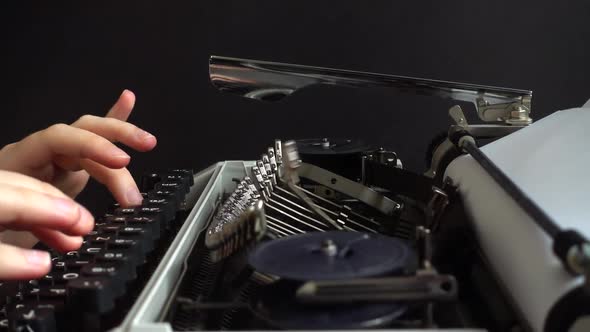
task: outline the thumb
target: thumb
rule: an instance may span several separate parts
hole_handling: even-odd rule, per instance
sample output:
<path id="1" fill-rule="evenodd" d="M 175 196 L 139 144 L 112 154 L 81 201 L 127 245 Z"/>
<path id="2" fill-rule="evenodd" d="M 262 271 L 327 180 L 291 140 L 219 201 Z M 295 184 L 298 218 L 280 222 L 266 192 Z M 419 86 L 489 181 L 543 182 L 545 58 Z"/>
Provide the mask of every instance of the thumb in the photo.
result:
<path id="1" fill-rule="evenodd" d="M 50 272 L 51 262 L 49 253 L 44 251 L 20 248 L 2 243 L 0 243 L 0 280 L 23 280 L 39 278 Z"/>

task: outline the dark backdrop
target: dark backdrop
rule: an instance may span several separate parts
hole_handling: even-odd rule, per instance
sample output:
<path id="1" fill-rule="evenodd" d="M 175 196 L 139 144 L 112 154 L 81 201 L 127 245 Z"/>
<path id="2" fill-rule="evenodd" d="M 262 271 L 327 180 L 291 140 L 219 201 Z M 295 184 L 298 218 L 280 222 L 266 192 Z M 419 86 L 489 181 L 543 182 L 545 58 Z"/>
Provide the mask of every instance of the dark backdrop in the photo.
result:
<path id="1" fill-rule="evenodd" d="M 56 122 L 71 122 L 84 113 L 104 114 L 124 88 L 133 89 L 138 99 L 131 121 L 156 134 L 160 140 L 157 149 L 149 154 L 134 154 L 130 168 L 135 175 L 152 168 L 188 166 L 199 169 L 221 159 L 255 159 L 274 137 L 289 138 L 327 136 L 360 137 L 398 152 L 409 168 L 422 171 L 425 148 L 430 139 L 449 124 L 446 112 L 453 102 L 428 98 L 394 94 L 387 90 L 311 89 L 277 104 L 263 104 L 218 93 L 208 81 L 208 57 L 212 54 L 468 82 L 534 90 L 533 113 L 537 120 L 556 110 L 580 105 L 590 98 L 590 48 L 589 5 L 587 1 L 568 2 L 542 1 L 531 2 L 465 1 L 424 2 L 372 1 L 191 1 L 185 0 L 87 2 L 78 1 L 21 1 L 3 5 L 1 29 L 2 45 L 2 80 L 0 142 L 8 143 Z M 94 184 L 81 199 L 94 210 L 99 207 L 107 196 L 104 190 Z"/>

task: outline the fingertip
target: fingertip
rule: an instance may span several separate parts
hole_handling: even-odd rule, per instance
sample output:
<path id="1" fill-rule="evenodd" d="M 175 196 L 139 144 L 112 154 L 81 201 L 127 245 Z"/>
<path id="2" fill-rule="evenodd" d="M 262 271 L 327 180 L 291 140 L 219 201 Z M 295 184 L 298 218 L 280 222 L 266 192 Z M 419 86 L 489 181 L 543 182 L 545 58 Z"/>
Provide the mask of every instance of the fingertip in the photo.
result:
<path id="1" fill-rule="evenodd" d="M 125 196 L 125 200 L 124 205 L 129 206 L 137 206 L 141 205 L 143 201 L 143 197 L 136 186 L 128 189 Z"/>
<path id="2" fill-rule="evenodd" d="M 83 237 L 79 236 L 68 236 L 66 241 L 61 240 L 63 241 L 52 246 L 54 249 L 61 253 L 66 253 L 70 251 L 75 251 L 79 249 L 82 245 L 83 241 Z"/>
<path id="3" fill-rule="evenodd" d="M 24 249 L 23 252 L 25 259 L 29 265 L 42 269 L 49 268 L 51 264 L 50 256 L 48 252 L 38 250 L 30 249 Z"/>
<path id="4" fill-rule="evenodd" d="M 65 234 L 59 231 L 48 229 L 37 229 L 32 232 L 37 238 L 48 246 L 61 253 L 78 250 L 81 246 L 83 242 L 82 236 L 73 236 Z"/>
<path id="5" fill-rule="evenodd" d="M 15 271 L 15 279 L 33 279 L 38 278 L 50 272 L 51 268 L 51 259 L 49 253 L 44 251 L 29 249 L 21 249 L 26 264 L 23 271 Z"/>
<path id="6" fill-rule="evenodd" d="M 120 97 L 121 101 L 125 103 L 125 107 L 126 106 L 130 108 L 133 108 L 136 98 L 135 94 L 131 91 L 127 89 L 124 89 Z"/>
<path id="7" fill-rule="evenodd" d="M 126 95 L 131 97 L 135 97 L 134 93 L 130 90 L 128 89 L 124 89 L 121 95 Z"/>
<path id="8" fill-rule="evenodd" d="M 85 207 L 81 207 L 81 219 L 79 223 L 79 231 L 80 235 L 85 235 L 89 233 L 94 227 L 94 218 L 92 214 Z"/>
<path id="9" fill-rule="evenodd" d="M 138 139 L 141 145 L 140 149 L 139 150 L 143 152 L 152 150 L 157 144 L 157 138 L 152 134 L 146 131 L 142 130 L 138 136 Z"/>
<path id="10" fill-rule="evenodd" d="M 136 99 L 135 95 L 131 90 L 125 89 L 121 94 L 115 104 L 107 114 L 106 117 L 114 118 L 123 121 L 127 120 L 135 104 Z"/>

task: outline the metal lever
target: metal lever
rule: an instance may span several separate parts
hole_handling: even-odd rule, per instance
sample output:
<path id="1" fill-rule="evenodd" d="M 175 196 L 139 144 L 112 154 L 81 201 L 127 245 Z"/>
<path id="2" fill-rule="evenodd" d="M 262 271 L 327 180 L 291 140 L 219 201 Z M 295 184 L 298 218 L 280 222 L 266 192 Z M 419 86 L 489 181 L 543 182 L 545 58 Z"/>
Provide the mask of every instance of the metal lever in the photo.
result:
<path id="1" fill-rule="evenodd" d="M 371 278 L 347 280 L 325 281 L 312 281 L 304 283 L 296 292 L 297 300 L 308 303 L 346 303 L 362 301 L 369 302 L 421 301 L 446 301 L 455 299 L 457 294 L 457 283 L 454 277 L 449 275 L 418 275 L 409 277 Z"/>
<path id="2" fill-rule="evenodd" d="M 530 113 L 531 107 L 532 91 L 472 84 L 401 76 L 290 64 L 216 56 L 211 56 L 209 65 L 210 73 L 210 79 L 213 85 L 222 91 L 238 94 L 248 98 L 269 101 L 277 101 L 299 90 L 312 85 L 320 84 L 353 87 L 385 87 L 392 88 L 398 91 L 468 102 L 474 104 L 480 119 L 485 122 L 502 122 L 513 125 L 525 125 L 531 123 Z"/>
<path id="3" fill-rule="evenodd" d="M 401 208 L 400 204 L 390 199 L 368 187 L 316 166 L 309 164 L 301 163 L 298 175 L 301 177 L 306 178 L 335 191 L 343 193 L 368 205 L 387 215 L 392 215 Z"/>

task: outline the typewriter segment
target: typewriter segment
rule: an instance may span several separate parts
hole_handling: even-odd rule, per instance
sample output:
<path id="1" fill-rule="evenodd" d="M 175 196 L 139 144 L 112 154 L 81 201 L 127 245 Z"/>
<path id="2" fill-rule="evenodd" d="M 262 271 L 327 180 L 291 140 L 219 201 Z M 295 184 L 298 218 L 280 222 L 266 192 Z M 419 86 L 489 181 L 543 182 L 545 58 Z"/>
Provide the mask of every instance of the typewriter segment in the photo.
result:
<path id="1" fill-rule="evenodd" d="M 196 174 L 180 169 L 145 174 L 139 183 L 145 198 L 142 206 L 125 208 L 115 205 L 101 217 L 79 250 L 65 253 L 52 252 L 53 268 L 49 274 L 37 280 L 0 282 L 0 331 L 138 331 L 146 328 L 155 331 L 270 330 L 367 330 L 372 329 L 417 330 L 453 328 L 466 331 L 501 330 L 516 326 L 517 318 L 512 311 L 496 309 L 508 307 L 501 285 L 496 284 L 466 229 L 458 223 L 455 187 L 406 170 L 396 153 L 354 140 L 323 138 L 300 140 L 277 140 L 262 149 L 258 160 L 219 163 Z M 496 295 L 490 303 L 486 293 L 491 291 Z"/>
<path id="2" fill-rule="evenodd" d="M 188 262 L 188 268 L 167 317 L 174 330 L 309 330 L 459 327 L 453 310 L 458 300 L 459 283 L 454 275 L 440 271 L 434 262 L 432 233 L 436 217 L 444 212 L 448 197 L 442 188 L 430 188 L 428 199 L 422 200 L 423 192 L 420 186 L 401 194 L 385 189 L 364 184 L 369 163 L 377 163 L 395 172 L 406 172 L 395 153 L 350 140 L 324 139 L 285 141 L 277 140 L 261 154 L 260 159 L 252 163 L 243 178 L 233 178 L 234 187 L 221 197 L 205 231 L 201 235 Z"/>
<path id="3" fill-rule="evenodd" d="M 18 282 L 0 282 L 0 331 L 41 331 L 45 332 L 66 331 L 105 331 L 119 324 L 141 291 L 165 252 L 184 222 L 191 207 L 191 190 L 194 183 L 192 171 L 177 169 L 143 176 L 141 187 L 144 197 L 143 205 L 131 208 L 124 208 L 114 205 L 110 211 L 96 221 L 94 230 L 84 238 L 82 247 L 78 250 L 65 253 L 52 252 L 53 267 L 50 273 L 41 279 Z"/>

